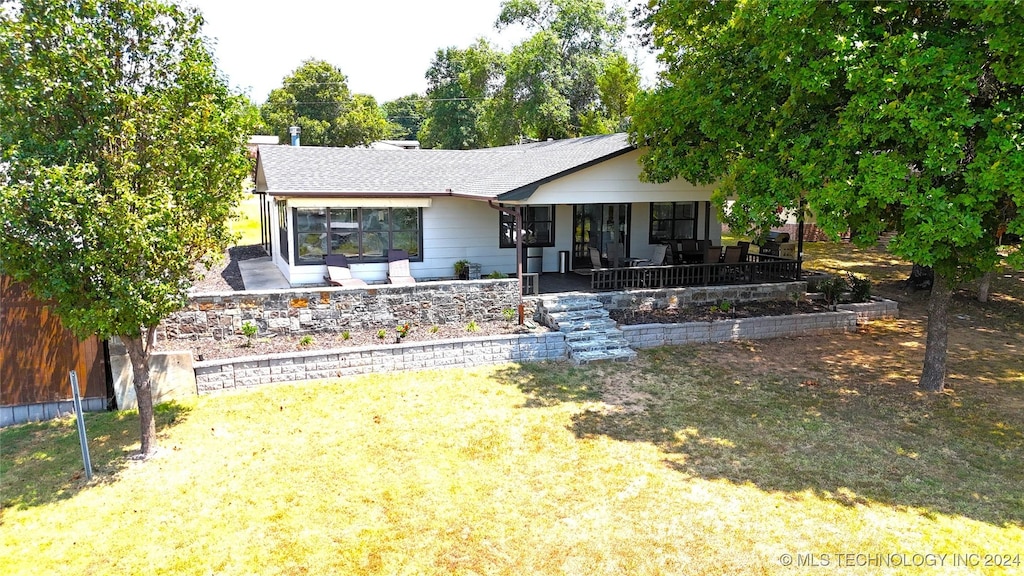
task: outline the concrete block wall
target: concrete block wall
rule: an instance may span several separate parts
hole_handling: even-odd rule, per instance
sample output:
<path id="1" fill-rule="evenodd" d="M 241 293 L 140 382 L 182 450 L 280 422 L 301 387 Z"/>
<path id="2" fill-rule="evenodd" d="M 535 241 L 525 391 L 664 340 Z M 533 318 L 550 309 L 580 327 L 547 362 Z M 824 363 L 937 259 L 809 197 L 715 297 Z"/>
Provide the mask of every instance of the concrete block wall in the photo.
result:
<path id="1" fill-rule="evenodd" d="M 72 399 L 64 401 L 5 406 L 0 406 L 0 428 L 12 425 L 53 419 L 74 414 L 74 404 Z M 88 412 L 95 412 L 106 411 L 107 398 L 95 397 L 81 399 L 83 411 Z"/>
<path id="2" fill-rule="evenodd" d="M 619 327 L 633 348 L 649 348 L 668 345 L 721 342 L 739 340 L 751 340 L 803 335 L 856 332 L 857 314 L 849 311 L 752 318 L 671 324 L 648 324 Z"/>
<path id="3" fill-rule="evenodd" d="M 164 319 L 157 337 L 173 340 L 222 339 L 241 334 L 241 327 L 247 321 L 257 325 L 261 335 L 333 332 L 409 322 L 415 322 L 427 325 L 501 320 L 503 309 L 515 309 L 519 301 L 517 279 L 483 279 L 485 280 L 425 282 L 409 286 L 375 285 L 358 288 L 327 287 L 300 289 L 207 293 L 193 296 L 186 308 Z"/>
<path id="4" fill-rule="evenodd" d="M 398 344 L 387 347 L 368 347 L 339 350 L 283 354 L 200 362 L 194 364 L 199 394 L 256 387 L 267 384 L 331 378 L 363 374 L 451 367 L 463 367 L 521 361 L 561 360 L 567 357 L 564 335 L 558 332 L 469 338 L 433 342 Z"/>
<path id="5" fill-rule="evenodd" d="M 898 303 L 891 300 L 875 297 L 870 302 L 843 304 L 838 304 L 837 309 L 850 311 L 856 314 L 858 322 L 866 322 L 874 319 L 889 318 L 894 318 L 898 317 Z"/>

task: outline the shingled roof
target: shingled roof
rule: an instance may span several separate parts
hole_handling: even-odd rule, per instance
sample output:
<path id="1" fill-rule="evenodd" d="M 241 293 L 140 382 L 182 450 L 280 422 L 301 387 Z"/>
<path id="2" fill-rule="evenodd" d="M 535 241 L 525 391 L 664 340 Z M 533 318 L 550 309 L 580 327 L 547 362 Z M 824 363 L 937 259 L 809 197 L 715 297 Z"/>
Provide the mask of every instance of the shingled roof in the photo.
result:
<path id="1" fill-rule="evenodd" d="M 474 150 L 381 150 L 358 148 L 260 146 L 256 190 L 277 195 L 327 196 L 450 195 L 491 199 L 503 196 L 512 201 L 527 196 L 539 185 L 632 150 L 625 134 L 612 134 Z"/>

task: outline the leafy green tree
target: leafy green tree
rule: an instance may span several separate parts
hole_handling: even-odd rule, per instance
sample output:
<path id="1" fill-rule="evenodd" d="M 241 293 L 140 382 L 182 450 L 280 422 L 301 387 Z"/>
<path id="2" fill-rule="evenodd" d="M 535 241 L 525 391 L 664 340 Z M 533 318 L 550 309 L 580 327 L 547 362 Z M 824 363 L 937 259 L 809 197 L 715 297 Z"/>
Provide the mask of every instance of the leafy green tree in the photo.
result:
<path id="1" fill-rule="evenodd" d="M 386 119 L 391 124 L 390 138 L 400 140 L 417 140 L 420 128 L 425 118 L 425 103 L 424 96 L 417 94 L 410 94 L 385 103 L 382 106 Z"/>
<path id="2" fill-rule="evenodd" d="M 649 35 L 667 69 L 657 89 L 636 99 L 631 133 L 633 141 L 650 147 L 642 159 L 645 177 L 660 182 L 677 176 L 703 183 L 720 182 L 715 198 L 721 205 L 728 196 L 736 201 L 728 218 L 733 226 L 750 231 L 773 219 L 779 208 L 814 207 L 819 226 L 834 235 L 849 230 L 857 244 L 873 243 L 883 231 L 894 231 L 889 250 L 917 264 L 933 267 L 935 278 L 930 298 L 926 354 L 919 386 L 932 392 L 943 389 L 947 351 L 947 315 L 953 286 L 991 271 L 1000 258 L 996 248 L 1003 234 L 1024 232 L 1024 131 L 1024 5 L 1020 1 L 993 3 L 981 0 L 848 2 L 652 0 L 644 12 Z M 1019 267 L 1024 263 L 1020 250 L 1012 250 L 1008 262 Z"/>
<path id="3" fill-rule="evenodd" d="M 449 48 L 437 51 L 426 75 L 428 83 L 425 119 L 420 128 L 419 137 L 422 146 L 426 148 L 461 149 L 479 148 L 486 145 L 483 106 L 486 99 L 492 95 L 502 70 L 504 55 L 493 49 L 485 40 L 480 39 L 467 49 Z"/>
<path id="4" fill-rule="evenodd" d="M 0 271 L 24 282 L 39 299 L 49 302 L 64 324 L 80 338 L 120 336 L 127 348 L 134 370 L 134 383 L 139 405 L 142 456 L 156 448 L 148 364 L 158 323 L 187 302 L 186 293 L 196 274 L 196 266 L 221 255 L 231 237 L 228 220 L 248 170 L 245 141 L 252 118 L 246 116 L 245 98 L 230 93 L 203 39 L 199 13 L 156 0 L 107 1 L 95 0 L 21 0 L 16 7 L 4 2 L 0 12 Z"/>
<path id="5" fill-rule="evenodd" d="M 617 90 L 638 89 L 640 77 L 633 66 L 634 79 L 620 78 L 616 90 L 611 87 L 615 77 L 606 75 L 605 67 L 620 65 L 625 58 L 618 49 L 625 29 L 625 15 L 621 8 L 607 9 L 604 0 L 505 0 L 496 23 L 498 29 L 515 24 L 522 25 L 533 34 L 510 52 L 503 86 L 495 98 L 503 101 L 491 105 L 495 109 L 513 112 L 509 122 L 491 126 L 491 144 L 509 143 L 520 136 L 540 139 L 574 137 L 595 131 L 604 132 L 617 125 L 624 116 L 609 117 L 607 106 L 602 104 L 598 80 L 603 78 L 610 97 Z M 615 107 L 632 96 L 619 94 Z M 628 67 L 618 72 L 628 72 Z"/>
<path id="6" fill-rule="evenodd" d="M 304 62 L 283 80 L 283 87 L 272 90 L 261 109 L 261 114 L 266 126 L 284 142 L 290 142 L 289 128 L 296 125 L 301 128 L 301 141 L 304 145 L 325 146 L 350 146 L 367 145 L 388 135 L 388 122 L 372 96 L 351 93 L 347 84 L 347 77 L 337 68 L 325 61 L 312 59 Z"/>

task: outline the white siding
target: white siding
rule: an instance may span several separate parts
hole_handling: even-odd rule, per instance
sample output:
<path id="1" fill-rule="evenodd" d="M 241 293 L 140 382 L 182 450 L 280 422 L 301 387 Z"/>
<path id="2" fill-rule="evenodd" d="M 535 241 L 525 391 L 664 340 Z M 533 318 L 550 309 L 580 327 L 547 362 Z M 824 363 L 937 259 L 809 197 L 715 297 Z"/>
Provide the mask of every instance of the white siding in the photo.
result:
<path id="1" fill-rule="evenodd" d="M 529 204 L 578 204 L 677 201 L 708 201 L 715 185 L 698 185 L 678 179 L 662 184 L 641 182 L 639 178 L 640 170 L 639 159 L 642 151 L 635 150 L 540 186 L 530 199 Z"/>

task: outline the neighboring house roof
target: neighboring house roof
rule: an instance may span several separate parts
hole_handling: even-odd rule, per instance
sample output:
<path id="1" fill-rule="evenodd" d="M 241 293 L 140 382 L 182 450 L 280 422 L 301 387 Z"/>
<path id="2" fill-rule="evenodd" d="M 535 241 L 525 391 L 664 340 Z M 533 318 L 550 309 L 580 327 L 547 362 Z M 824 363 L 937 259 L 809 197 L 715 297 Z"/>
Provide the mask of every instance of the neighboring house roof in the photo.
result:
<path id="1" fill-rule="evenodd" d="M 633 150 L 624 133 L 474 150 L 387 150 L 360 148 L 260 146 L 256 190 L 275 195 L 334 196 L 341 194 L 367 196 L 408 195 L 451 195 L 488 199 L 523 200 L 539 185 Z"/>

